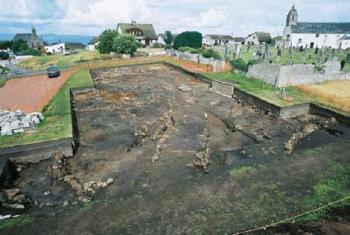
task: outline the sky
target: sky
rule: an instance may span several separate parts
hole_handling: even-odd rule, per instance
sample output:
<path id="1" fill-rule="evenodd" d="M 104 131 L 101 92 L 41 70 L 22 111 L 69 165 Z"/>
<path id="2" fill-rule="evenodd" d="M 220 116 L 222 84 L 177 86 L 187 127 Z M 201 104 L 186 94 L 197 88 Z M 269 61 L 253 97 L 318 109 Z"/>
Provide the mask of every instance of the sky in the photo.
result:
<path id="1" fill-rule="evenodd" d="M 246 36 L 250 33 L 257 31 L 266 31 L 271 33 L 275 36 L 282 34 L 286 19 L 286 15 L 294 2 L 299 14 L 299 21 L 322 22 L 350 22 L 350 0 L 210 0 L 89 0 L 0 0 L 0 33 L 7 33 L 12 34 L 29 32 L 32 26 L 36 26 L 38 34 L 50 34 L 97 35 L 106 29 L 116 29 L 118 22 L 130 22 L 134 20 L 140 23 L 152 23 L 158 34 L 167 30 L 177 33 L 190 30 L 195 30 L 203 33 L 228 34 L 236 36 Z"/>

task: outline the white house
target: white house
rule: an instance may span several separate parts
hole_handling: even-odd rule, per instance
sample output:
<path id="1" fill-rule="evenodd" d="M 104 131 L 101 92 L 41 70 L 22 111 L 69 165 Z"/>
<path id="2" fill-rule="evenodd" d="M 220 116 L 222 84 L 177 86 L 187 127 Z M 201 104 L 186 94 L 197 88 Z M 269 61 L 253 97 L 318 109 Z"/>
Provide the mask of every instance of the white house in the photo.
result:
<path id="1" fill-rule="evenodd" d="M 141 44 L 142 45 L 147 47 L 153 45 L 151 44 L 156 43 L 158 38 L 152 24 L 141 24 L 137 23 L 134 21 L 130 22 L 132 23 L 119 23 L 117 27 L 117 30 L 119 34 L 124 35 L 131 35 L 135 37 Z"/>
<path id="2" fill-rule="evenodd" d="M 228 35 L 221 35 L 211 34 L 207 34 L 203 39 L 202 43 L 204 44 L 202 45 L 213 46 L 218 46 L 232 43 L 233 45 L 234 39 L 232 36 Z"/>
<path id="3" fill-rule="evenodd" d="M 346 50 L 346 49 L 350 49 L 350 36 L 346 35 L 344 35 L 344 36 L 340 38 L 338 44 L 339 42 L 338 47 L 338 48 Z"/>
<path id="4" fill-rule="evenodd" d="M 86 50 L 91 51 L 95 51 L 97 46 L 99 43 L 99 37 L 93 37 L 91 41 L 90 41 L 86 47 Z"/>
<path id="5" fill-rule="evenodd" d="M 292 9 L 288 13 L 286 21 L 286 26 L 283 35 L 284 47 L 322 48 L 325 47 L 338 48 L 340 44 L 340 39 L 344 36 L 350 36 L 350 23 L 328 23 L 298 22 L 298 13 L 293 4 Z"/>
<path id="6" fill-rule="evenodd" d="M 247 36 L 247 38 L 245 40 L 245 44 L 250 45 L 258 45 L 266 43 L 270 43 L 272 39 L 270 33 L 262 32 L 256 32 Z"/>
<path id="7" fill-rule="evenodd" d="M 157 43 L 161 44 L 162 45 L 166 45 L 165 38 L 166 40 L 166 35 L 164 34 L 159 34 L 157 39 Z"/>
<path id="8" fill-rule="evenodd" d="M 65 43 L 56 43 L 58 44 L 54 44 L 47 46 L 45 46 L 45 49 L 46 53 L 50 53 L 54 54 L 59 53 L 65 53 L 66 51 L 65 47 Z"/>

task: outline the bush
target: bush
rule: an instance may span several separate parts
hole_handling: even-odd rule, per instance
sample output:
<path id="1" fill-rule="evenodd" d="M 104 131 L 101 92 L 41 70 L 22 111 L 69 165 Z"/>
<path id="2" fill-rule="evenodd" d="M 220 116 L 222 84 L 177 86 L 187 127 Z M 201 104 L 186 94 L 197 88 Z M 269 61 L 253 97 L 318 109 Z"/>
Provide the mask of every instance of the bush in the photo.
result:
<path id="1" fill-rule="evenodd" d="M 114 39 L 118 36 L 118 32 L 114 30 L 105 30 L 99 37 L 99 43 L 96 48 L 100 53 L 104 54 L 108 53 L 113 52 Z"/>
<path id="2" fill-rule="evenodd" d="M 133 36 L 121 35 L 120 35 L 116 37 L 113 42 L 113 51 L 120 54 L 128 54 L 132 55 L 136 52 L 139 45 L 139 44 Z"/>
<path id="3" fill-rule="evenodd" d="M 203 54 L 202 52 L 203 57 L 208 58 L 214 58 L 220 60 L 218 59 L 222 59 L 221 58 L 220 54 L 212 49 L 207 49 L 205 50 L 204 50 Z"/>
<path id="4" fill-rule="evenodd" d="M 27 49 L 20 52 L 21 55 L 25 55 L 40 56 L 41 54 L 41 52 L 37 50 L 31 48 L 27 48 Z"/>
<path id="5" fill-rule="evenodd" d="M 5 52 L 0 52 L 0 60 L 5 60 L 9 59 L 9 54 Z"/>
<path id="6" fill-rule="evenodd" d="M 163 45 L 159 43 L 153 43 L 151 47 L 154 48 L 163 48 Z"/>
<path id="7" fill-rule="evenodd" d="M 249 65 L 242 59 L 240 58 L 238 59 L 237 59 L 230 61 L 230 63 L 233 68 L 243 72 L 247 72 L 248 70 Z"/>
<path id="8" fill-rule="evenodd" d="M 349 63 L 350 63 L 350 54 L 347 54 L 346 58 L 346 62 Z"/>
<path id="9" fill-rule="evenodd" d="M 256 59 L 254 60 L 249 60 L 248 63 L 248 67 L 252 65 L 261 63 L 264 61 L 260 59 Z"/>
<path id="10" fill-rule="evenodd" d="M 188 32 L 184 32 L 175 37 L 174 44 L 174 48 L 187 47 L 197 48 L 201 48 L 202 44 L 202 34 L 194 31 L 192 32 L 186 31 Z"/>

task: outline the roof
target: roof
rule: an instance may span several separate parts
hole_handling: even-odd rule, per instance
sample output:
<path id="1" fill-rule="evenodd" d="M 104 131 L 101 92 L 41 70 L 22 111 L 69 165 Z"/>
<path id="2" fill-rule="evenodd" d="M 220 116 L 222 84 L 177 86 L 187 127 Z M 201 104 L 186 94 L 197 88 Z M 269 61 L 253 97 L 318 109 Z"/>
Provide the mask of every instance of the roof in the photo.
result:
<path id="1" fill-rule="evenodd" d="M 271 35 L 270 33 L 262 32 L 256 32 L 247 36 L 249 37 L 255 34 L 256 34 L 257 38 L 259 42 L 270 42 L 272 38 L 271 39 Z"/>
<path id="2" fill-rule="evenodd" d="M 229 35 L 223 35 L 211 34 L 207 34 L 206 36 L 214 40 L 233 40 L 233 37 Z"/>
<path id="3" fill-rule="evenodd" d="M 97 36 L 95 37 L 93 37 L 88 44 L 88 45 L 92 45 L 96 44 L 99 40 L 99 37 Z"/>
<path id="4" fill-rule="evenodd" d="M 245 42 L 245 39 L 242 37 L 233 37 L 233 41 L 238 42 Z"/>
<path id="5" fill-rule="evenodd" d="M 138 28 L 142 30 L 143 32 L 143 38 L 149 38 L 152 40 L 157 40 L 157 35 L 154 29 L 152 24 L 147 24 L 129 23 L 119 23 L 118 26 L 118 30 L 120 27 L 120 32 L 121 30 L 122 34 L 126 34 L 127 29 L 134 28 Z"/>
<path id="6" fill-rule="evenodd" d="M 14 38 L 13 37 L 13 41 L 21 40 L 25 41 L 29 41 L 28 40 L 31 36 L 33 34 L 29 33 L 26 33 L 22 34 L 16 34 Z"/>
<path id="7" fill-rule="evenodd" d="M 350 36 L 349 35 L 345 35 L 338 40 L 350 40 Z"/>
<path id="8" fill-rule="evenodd" d="M 304 22 L 300 22 L 293 26 L 292 27 L 292 33 L 310 33 L 317 34 L 315 33 L 324 34 L 350 34 L 350 23 L 342 23 L 344 22 L 338 23 L 318 23 Z"/>

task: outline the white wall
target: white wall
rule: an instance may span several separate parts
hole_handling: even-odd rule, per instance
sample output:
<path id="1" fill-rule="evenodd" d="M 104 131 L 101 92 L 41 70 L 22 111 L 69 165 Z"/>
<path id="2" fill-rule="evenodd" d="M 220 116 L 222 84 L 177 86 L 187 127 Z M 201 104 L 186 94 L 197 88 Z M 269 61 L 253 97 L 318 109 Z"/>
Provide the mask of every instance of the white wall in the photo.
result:
<path id="1" fill-rule="evenodd" d="M 319 34 L 318 38 L 316 34 L 309 34 L 293 33 L 291 36 L 291 42 L 293 47 L 298 47 L 303 46 L 305 49 L 306 45 L 309 49 L 312 42 L 314 43 L 314 48 L 318 47 L 319 48 L 325 47 L 338 48 L 339 44 L 339 39 L 345 34 Z M 301 38 L 301 43 L 300 41 Z"/>
<path id="2" fill-rule="evenodd" d="M 99 43 L 98 41 L 97 43 L 93 44 L 89 44 L 86 46 L 86 50 L 91 51 L 95 51 L 97 46 Z"/>
<path id="3" fill-rule="evenodd" d="M 247 44 L 259 45 L 259 43 L 258 38 L 256 34 L 253 34 L 246 38 L 245 43 L 245 44 L 249 45 Z"/>
<path id="4" fill-rule="evenodd" d="M 349 48 L 350 48 L 350 40 L 343 40 L 339 41 L 339 46 L 340 48 L 345 50 Z"/>
<path id="5" fill-rule="evenodd" d="M 59 53 L 64 53 L 66 51 L 65 48 L 65 43 L 60 43 L 58 44 L 57 44 L 49 46 L 45 46 L 45 49 L 46 53 L 54 53 L 52 54 Z"/>
<path id="6" fill-rule="evenodd" d="M 166 43 L 162 37 L 160 36 L 159 35 L 157 39 L 157 43 L 158 43 L 162 45 L 166 45 Z"/>

